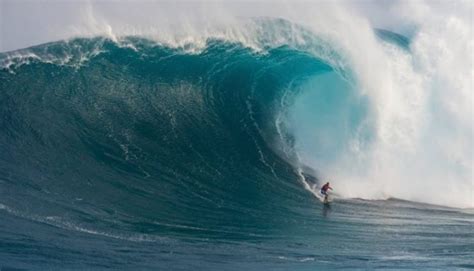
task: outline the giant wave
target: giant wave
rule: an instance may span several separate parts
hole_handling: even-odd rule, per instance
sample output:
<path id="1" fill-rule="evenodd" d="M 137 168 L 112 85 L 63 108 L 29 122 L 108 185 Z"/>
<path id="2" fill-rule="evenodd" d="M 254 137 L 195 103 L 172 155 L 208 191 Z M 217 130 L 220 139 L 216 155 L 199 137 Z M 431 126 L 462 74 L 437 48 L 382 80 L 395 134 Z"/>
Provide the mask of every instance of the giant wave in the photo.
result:
<path id="1" fill-rule="evenodd" d="M 120 215 L 121 228 L 132 227 L 136 221 L 128 217 L 138 215 L 149 223 L 159 222 L 164 228 L 173 232 L 194 229 L 209 231 L 215 228 L 231 233 L 218 225 L 224 221 L 235 221 L 230 225 L 250 225 L 263 225 L 271 219 L 275 205 L 290 212 L 306 198 L 318 178 L 334 180 L 342 197 L 383 198 L 395 197 L 440 203 L 386 190 L 402 180 L 390 180 L 390 186 L 378 175 L 377 183 L 365 172 L 373 166 L 373 156 L 379 152 L 380 122 L 374 99 L 363 88 L 359 74 L 343 51 L 306 29 L 283 20 L 265 20 L 256 20 L 259 28 L 274 31 L 259 41 L 263 49 L 256 50 L 241 43 L 218 39 L 209 39 L 196 52 L 192 43 L 176 48 L 138 37 L 125 37 L 115 40 L 102 37 L 75 39 L 50 43 L 26 49 L 2 54 L 1 90 L 2 132 L 0 136 L 2 151 L 1 173 L 4 186 L 9 193 L 2 202 L 23 212 L 41 207 L 33 212 L 48 214 L 48 207 L 70 209 L 82 218 L 73 217 L 85 224 L 100 217 L 103 222 Z M 383 30 L 375 30 L 381 43 L 403 55 L 410 54 L 408 38 Z M 274 38 L 291 40 L 296 30 L 304 41 L 295 44 L 275 43 Z M 378 159 L 388 159 L 382 153 Z"/>
<path id="2" fill-rule="evenodd" d="M 401 223 L 409 225 L 413 215 L 419 215 L 430 225 L 437 225 L 430 212 L 461 221 L 446 246 L 456 246 L 465 241 L 466 215 L 448 208 L 421 205 L 403 200 L 469 208 L 469 168 L 465 158 L 470 152 L 460 152 L 453 158 L 437 143 L 450 142 L 459 134 L 440 133 L 435 119 L 443 115 L 445 123 L 450 116 L 438 108 L 422 68 L 414 60 L 417 49 L 410 39 L 386 30 L 374 29 L 365 51 L 285 20 L 264 18 L 251 20 L 252 43 L 220 35 L 205 37 L 204 42 L 193 40 L 175 45 L 140 36 L 101 36 L 67 39 L 0 54 L 0 185 L 0 211 L 7 212 L 5 233 L 19 225 L 40 232 L 33 237 L 39 240 L 51 233 L 63 236 L 43 225 L 66 230 L 64 240 L 84 240 L 81 234 L 96 236 L 89 242 L 106 246 L 110 266 L 121 266 L 114 256 L 129 252 L 113 248 L 121 241 L 140 243 L 134 262 L 158 245 L 161 263 L 143 263 L 144 267 L 161 266 L 175 250 L 187 269 L 201 252 L 216 255 L 215 249 L 244 246 L 235 256 L 223 253 L 223 257 L 250 257 L 248 250 L 255 249 L 257 267 L 268 259 L 288 262 L 325 262 L 313 249 L 334 256 L 341 251 L 326 238 L 325 221 L 314 217 L 314 192 L 320 181 L 331 180 L 336 190 L 341 213 L 335 219 L 342 222 L 341 234 L 350 240 L 351 233 L 357 233 L 358 241 L 368 238 L 360 229 L 370 226 L 389 233 Z M 360 247 L 361 242 L 350 243 L 352 251 L 367 251 L 377 267 L 395 261 L 379 251 L 398 249 L 395 236 L 388 234 L 383 243 Z M 457 185 L 440 191 L 435 185 L 440 179 L 452 181 Z M 7 244 L 10 262 L 17 264 L 15 247 Z M 89 244 L 74 241 L 75 251 L 88 251 Z M 76 261 L 48 246 L 44 251 Z M 93 262 L 93 267 L 102 266 L 93 254 L 83 256 Z M 352 258 L 350 252 L 346 264 L 368 260 Z M 17 235 L 12 232 L 10 244 L 18 244 Z M 43 260 L 43 255 L 35 254 L 30 262 Z M 372 225 L 364 224 L 367 217 L 376 218 Z M 325 218 L 332 210 L 324 206 L 322 214 Z M 387 218 L 393 224 L 377 221 L 379 217 Z M 15 219 L 26 219 L 30 224 L 18 223 Z M 433 227 L 426 231 L 434 235 L 438 231 Z M 451 157 L 443 164 L 440 158 Z M 406 231 L 418 232 L 414 226 Z"/>

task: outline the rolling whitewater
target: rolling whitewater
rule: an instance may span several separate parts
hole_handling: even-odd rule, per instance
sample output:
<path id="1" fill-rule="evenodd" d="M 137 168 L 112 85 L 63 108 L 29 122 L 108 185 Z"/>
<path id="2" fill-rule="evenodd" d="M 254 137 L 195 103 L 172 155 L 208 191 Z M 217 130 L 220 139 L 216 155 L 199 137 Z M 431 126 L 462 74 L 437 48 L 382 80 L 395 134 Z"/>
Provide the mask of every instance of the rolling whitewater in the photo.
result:
<path id="1" fill-rule="evenodd" d="M 381 47 L 392 77 L 380 77 L 379 85 L 366 84 L 374 78 L 364 77 L 364 70 L 343 46 L 298 24 L 282 19 L 261 18 L 250 21 L 256 32 L 253 45 L 219 35 L 175 46 L 138 35 L 114 37 L 104 36 L 78 37 L 0 53 L 0 270 L 81 270 L 100 269 L 218 270 L 440 269 L 474 269 L 473 253 L 472 162 L 464 162 L 473 150 L 459 151 L 456 157 L 441 164 L 434 157 L 451 157 L 429 140 L 446 143 L 453 138 L 473 147 L 463 121 L 431 120 L 445 113 L 437 104 L 444 96 L 440 91 L 425 95 L 429 85 L 420 63 L 411 69 L 416 47 L 412 38 L 382 29 L 373 29 L 373 42 Z M 322 204 L 314 195 L 327 179 L 334 188 L 331 204 Z M 445 122 L 457 127 L 450 132 L 439 132 Z M 391 90 L 377 96 L 389 80 Z M 445 188 L 443 181 L 453 181 Z M 389 96 L 392 102 L 382 103 Z"/>

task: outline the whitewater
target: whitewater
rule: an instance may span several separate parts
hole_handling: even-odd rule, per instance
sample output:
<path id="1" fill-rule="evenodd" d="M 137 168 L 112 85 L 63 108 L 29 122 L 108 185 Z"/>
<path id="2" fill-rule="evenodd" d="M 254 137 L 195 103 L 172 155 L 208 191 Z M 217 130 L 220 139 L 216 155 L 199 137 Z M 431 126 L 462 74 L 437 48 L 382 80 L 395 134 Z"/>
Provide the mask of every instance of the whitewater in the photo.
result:
<path id="1" fill-rule="evenodd" d="M 0 269 L 121 269 L 222 270 L 407 269 L 472 269 L 474 208 L 473 55 L 472 4 L 464 0 L 447 3 L 397 1 L 392 3 L 339 1 L 307 3 L 163 2 L 66 2 L 17 4 L 3 0 L 0 71 Z M 334 189 L 332 205 L 322 205 L 316 197 L 321 185 L 329 180 Z M 32 34 L 25 38 L 15 35 L 19 27 Z"/>

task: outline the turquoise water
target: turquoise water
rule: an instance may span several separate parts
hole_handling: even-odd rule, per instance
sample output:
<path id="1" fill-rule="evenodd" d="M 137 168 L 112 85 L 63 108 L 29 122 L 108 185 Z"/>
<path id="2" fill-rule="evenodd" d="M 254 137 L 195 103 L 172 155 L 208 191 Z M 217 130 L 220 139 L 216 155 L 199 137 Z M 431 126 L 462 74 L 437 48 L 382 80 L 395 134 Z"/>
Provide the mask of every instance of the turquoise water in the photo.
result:
<path id="1" fill-rule="evenodd" d="M 316 153 L 327 153 L 326 159 L 330 161 L 344 152 L 345 141 L 371 113 L 367 99 L 355 99 L 352 70 L 338 71 L 324 60 L 289 46 L 270 47 L 264 52 L 256 52 L 237 43 L 209 39 L 203 51 L 194 52 L 166 47 L 138 37 L 127 37 L 121 44 L 101 37 L 55 42 L 1 55 L 0 88 L 0 269 L 108 269 L 221 270 L 410 269 L 451 269 L 474 268 L 473 222 L 474 216 L 471 210 L 456 209 L 393 199 L 377 201 L 338 198 L 329 206 L 324 206 L 305 189 L 293 164 L 287 162 L 293 141 L 291 130 L 282 132 L 277 120 L 288 104 L 297 105 L 294 114 L 300 119 L 314 120 L 334 140 L 330 145 L 318 137 L 313 148 Z M 388 32 L 380 32 L 380 36 L 395 43 L 406 49 L 408 41 Z M 373 139 L 371 125 L 366 125 L 362 134 L 367 147 Z M 307 180 L 317 185 L 319 175 L 310 171 Z M 293 128 L 297 123 L 286 123 L 285 128 Z M 278 144 L 285 145 L 283 156 Z"/>

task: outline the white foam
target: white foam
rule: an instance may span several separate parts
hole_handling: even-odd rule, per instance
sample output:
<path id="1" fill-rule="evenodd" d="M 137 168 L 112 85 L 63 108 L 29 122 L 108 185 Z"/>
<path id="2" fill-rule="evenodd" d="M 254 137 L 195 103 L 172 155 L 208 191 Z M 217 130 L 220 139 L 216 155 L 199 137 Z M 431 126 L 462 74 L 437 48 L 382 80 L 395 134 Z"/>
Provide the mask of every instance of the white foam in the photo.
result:
<path id="1" fill-rule="evenodd" d="M 466 10 L 472 10 L 472 4 L 445 10 L 420 3 L 404 2 L 396 7 L 408 17 L 412 13 L 419 17 L 412 19 L 418 27 L 418 33 L 414 36 L 409 52 L 377 40 L 365 24 L 355 19 L 350 27 L 358 35 L 335 35 L 335 40 L 347 54 L 351 68 L 356 74 L 359 94 L 368 97 L 373 111 L 369 118 L 373 125 L 374 140 L 369 147 L 361 148 L 357 136 L 352 139 L 351 147 L 341 157 L 324 168 L 318 167 L 325 158 L 325 154 L 312 154 L 307 152 L 313 142 L 297 140 L 298 150 L 303 150 L 302 163 L 313 166 L 323 172 L 323 177 L 331 179 L 338 192 L 344 196 L 371 199 L 383 199 L 392 197 L 447 206 L 474 208 L 473 193 L 473 108 L 472 78 L 474 73 L 472 67 L 473 51 L 473 37 L 469 17 L 462 17 Z M 322 133 L 326 127 L 312 127 Z M 301 124 L 310 127 L 311 123 Z M 352 21 L 349 15 L 346 20 Z"/>

